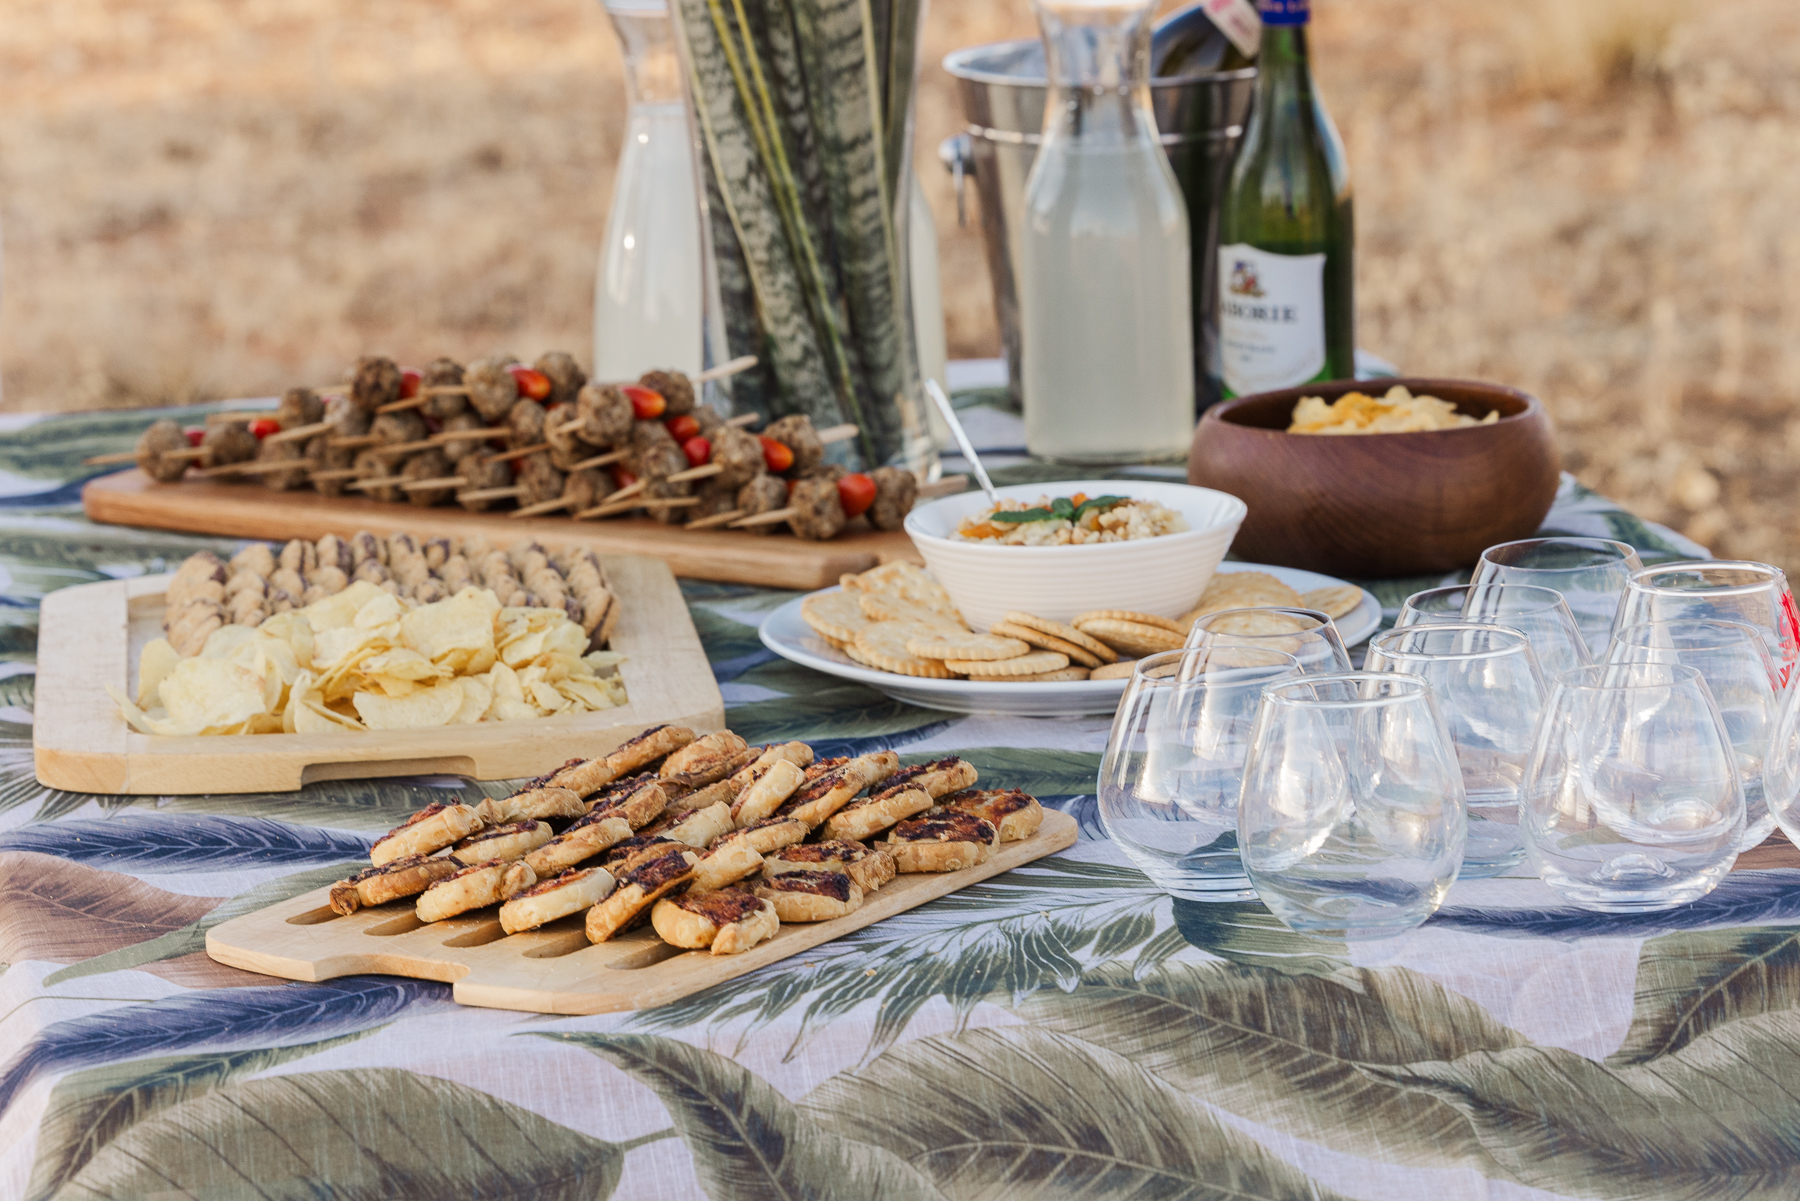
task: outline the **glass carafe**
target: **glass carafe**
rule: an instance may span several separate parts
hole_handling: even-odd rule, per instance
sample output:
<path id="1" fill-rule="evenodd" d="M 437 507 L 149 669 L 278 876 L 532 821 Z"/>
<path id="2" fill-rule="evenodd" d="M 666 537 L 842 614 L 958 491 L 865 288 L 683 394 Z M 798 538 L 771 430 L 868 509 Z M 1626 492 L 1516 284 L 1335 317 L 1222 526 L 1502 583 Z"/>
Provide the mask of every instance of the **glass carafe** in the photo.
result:
<path id="1" fill-rule="evenodd" d="M 695 159 L 669 15 L 663 0 L 605 0 L 605 7 L 620 40 L 625 63 L 629 103 L 624 144 L 618 165 L 596 287 L 594 323 L 594 378 L 629 381 L 649 369 L 676 369 L 692 374 L 702 368 L 703 276 Z"/>
<path id="2" fill-rule="evenodd" d="M 1039 0 L 1034 5 L 1045 43 L 1050 90 L 1040 151 L 1027 181 L 1021 251 L 1022 376 L 1027 448 L 1033 455 L 1066 461 L 1101 464 L 1177 458 L 1186 453 L 1193 430 L 1194 386 L 1191 348 L 1189 234 L 1183 197 L 1159 142 L 1147 86 L 1151 4 Z"/>

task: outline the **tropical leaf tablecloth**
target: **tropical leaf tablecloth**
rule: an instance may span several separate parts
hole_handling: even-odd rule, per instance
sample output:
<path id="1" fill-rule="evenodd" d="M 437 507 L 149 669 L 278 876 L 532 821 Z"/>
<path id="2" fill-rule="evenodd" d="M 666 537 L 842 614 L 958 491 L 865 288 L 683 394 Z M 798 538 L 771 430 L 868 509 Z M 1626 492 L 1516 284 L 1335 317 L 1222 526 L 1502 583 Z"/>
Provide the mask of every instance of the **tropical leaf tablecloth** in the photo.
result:
<path id="1" fill-rule="evenodd" d="M 1197 905 L 1163 896 L 1103 838 L 1091 796 L 1106 720 L 961 717 L 910 707 L 770 657 L 754 626 L 785 594 L 689 583 L 685 591 L 738 730 L 752 740 L 804 737 L 834 752 L 893 747 L 909 758 L 950 752 L 1080 818 L 1084 841 L 1057 855 L 679 1003 L 621 1016 L 560 1018 L 458 1007 L 443 984 L 368 975 L 301 986 L 224 968 L 202 954 L 205 931 L 222 920 L 341 877 L 375 836 L 427 801 L 502 791 L 450 779 L 326 783 L 284 795 L 115 798 L 47 791 L 32 780 L 30 745 L 37 601 L 53 587 L 165 568 L 206 540 L 86 525 L 75 506 L 79 457 L 128 444 L 150 414 L 17 421 L 0 432 L 0 1130 L 0 1197 L 27 1197 L 1034 1198 L 1793 1198 L 1800 1192 L 1800 858 L 1782 843 L 1754 852 L 1703 902 L 1666 914 L 1607 919 L 1572 910 L 1529 877 L 1458 884 L 1440 916 L 1405 937 L 1361 946 L 1289 934 L 1258 903 Z M 1569 484 L 1548 525 L 1618 535 L 1663 558 L 1697 550 Z M 1381 586 L 1390 607 L 1415 583 Z"/>

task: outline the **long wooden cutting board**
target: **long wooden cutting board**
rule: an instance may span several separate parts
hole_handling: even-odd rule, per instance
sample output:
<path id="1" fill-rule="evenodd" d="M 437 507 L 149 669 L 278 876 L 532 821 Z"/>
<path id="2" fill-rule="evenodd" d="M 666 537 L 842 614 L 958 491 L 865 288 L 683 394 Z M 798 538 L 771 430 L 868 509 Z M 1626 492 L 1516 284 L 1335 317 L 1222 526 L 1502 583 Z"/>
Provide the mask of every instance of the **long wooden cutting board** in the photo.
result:
<path id="1" fill-rule="evenodd" d="M 620 667 L 629 703 L 613 710 L 425 730 L 169 737 L 140 734 L 126 724 L 105 686 L 134 697 L 140 649 L 160 634 L 168 575 L 83 585 L 50 593 L 42 602 L 33 742 L 36 774 L 42 784 L 77 792 L 150 795 L 293 791 L 315 780 L 430 774 L 463 775 L 480 780 L 528 777 L 573 756 L 601 756 L 652 724 L 671 723 L 711 732 L 724 726 L 723 698 L 675 580 L 663 563 L 642 557 L 605 556 L 602 563 L 622 609 L 609 646 L 628 656 Z"/>
<path id="2" fill-rule="evenodd" d="M 409 899 L 339 917 L 328 906 L 329 886 L 226 922 L 207 932 L 206 951 L 216 962 L 290 980 L 319 981 L 350 974 L 377 973 L 453 982 L 453 999 L 467 1005 L 570 1015 L 622 1011 L 664 1004 L 812 948 L 966 886 L 1073 845 L 1078 822 L 1059 811 L 1046 809 L 1041 827 L 1031 837 L 1003 845 L 989 863 L 951 873 L 901 875 L 867 897 L 857 912 L 831 921 L 786 925 L 771 939 L 730 957 L 673 948 L 645 928 L 602 944 L 589 944 L 579 913 L 528 933 L 505 936 L 493 907 L 434 924 L 420 922 Z"/>
<path id="3" fill-rule="evenodd" d="M 197 481 L 160 485 L 135 468 L 89 481 L 82 493 L 85 512 L 95 522 L 213 535 L 281 541 L 296 538 L 315 540 L 329 533 L 346 537 L 358 531 L 466 538 L 478 534 L 503 545 L 515 539 L 535 538 L 546 546 L 581 545 L 603 554 L 642 555 L 662 559 L 677 576 L 808 591 L 836 584 L 842 574 L 860 572 L 896 558 L 923 563 L 910 539 L 900 531 L 850 534 L 825 542 L 804 541 L 786 532 L 761 536 L 730 530 L 689 531 L 641 517 L 582 522 L 557 514 L 515 520 L 505 512 L 473 513 L 454 506 L 421 507 L 347 496 L 329 497 L 306 491 L 276 492 L 257 484 Z"/>

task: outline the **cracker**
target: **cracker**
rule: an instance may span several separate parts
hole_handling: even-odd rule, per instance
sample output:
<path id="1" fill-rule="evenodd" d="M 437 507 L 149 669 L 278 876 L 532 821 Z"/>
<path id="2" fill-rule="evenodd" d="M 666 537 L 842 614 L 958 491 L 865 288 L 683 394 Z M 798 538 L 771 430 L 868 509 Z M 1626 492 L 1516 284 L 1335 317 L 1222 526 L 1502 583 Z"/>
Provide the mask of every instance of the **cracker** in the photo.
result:
<path id="1" fill-rule="evenodd" d="M 1102 661 L 1099 656 L 1089 651 L 1080 645 L 1029 627 L 1004 621 L 993 624 L 989 630 L 989 634 L 1019 640 L 1037 648 L 1065 654 L 1073 662 L 1089 668 L 1100 666 Z"/>
<path id="2" fill-rule="evenodd" d="M 1067 657 L 1059 653 L 1048 651 L 1038 651 L 999 661 L 967 660 L 946 660 L 943 665 L 951 671 L 964 675 L 979 674 L 990 677 L 997 676 L 1011 677 L 1059 670 L 1068 666 L 1069 661 Z"/>
<path id="3" fill-rule="evenodd" d="M 946 660 L 950 659 L 994 661 L 1012 659 L 1030 652 L 1029 644 L 1016 638 L 951 630 L 934 630 L 907 640 L 907 648 L 912 654 L 923 658 Z"/>
<path id="4" fill-rule="evenodd" d="M 802 602 L 801 615 L 806 624 L 823 637 L 840 642 L 851 641 L 870 621 L 861 608 L 858 594 L 849 591 L 819 593 L 809 596 Z"/>
<path id="5" fill-rule="evenodd" d="M 1134 674 L 1137 663 L 1137 659 L 1127 659 L 1105 665 L 1090 672 L 1089 679 L 1128 679 Z"/>
<path id="6" fill-rule="evenodd" d="M 1259 637 L 1299 633 L 1307 624 L 1293 615 L 1268 608 L 1254 607 L 1221 611 L 1206 627 L 1207 631 L 1214 634 Z"/>
<path id="7" fill-rule="evenodd" d="M 1104 663 L 1117 661 L 1117 654 L 1103 643 L 1069 625 L 1020 611 L 1009 611 L 1004 618 L 1005 622 L 1031 629 L 1081 647 Z M 1047 649 L 1062 649 L 1056 647 Z"/>
<path id="8" fill-rule="evenodd" d="M 1163 627 L 1110 618 L 1095 618 L 1083 623 L 1083 630 L 1107 643 L 1120 652 L 1138 657 L 1182 648 L 1184 641 L 1183 633 L 1171 631 Z"/>
<path id="9" fill-rule="evenodd" d="M 1349 614 L 1361 605 L 1364 591 L 1357 586 L 1345 584 L 1316 589 L 1301 594 L 1304 606 L 1324 613 L 1335 620 Z"/>
<path id="10" fill-rule="evenodd" d="M 898 561 L 888 563 L 858 574 L 840 576 L 840 583 L 846 591 L 857 592 L 883 593 L 909 603 L 933 609 L 961 623 L 961 617 L 947 591 L 926 571 L 911 562 Z"/>
<path id="11" fill-rule="evenodd" d="M 904 675 L 927 678 L 950 678 L 950 673 L 941 661 L 914 656 L 907 649 L 908 639 L 937 631 L 940 627 L 931 623 L 896 621 L 874 622 L 858 633 L 855 644 L 859 659 L 871 666 Z"/>
<path id="12" fill-rule="evenodd" d="M 862 612 L 870 622 L 899 621 L 918 623 L 959 630 L 969 628 L 958 619 L 935 609 L 886 594 L 863 591 L 857 594 Z"/>
<path id="13" fill-rule="evenodd" d="M 1251 571 L 1233 572 L 1220 571 L 1214 574 L 1194 607 L 1180 619 L 1184 629 L 1197 617 L 1227 609 L 1269 606 L 1278 607 L 1306 607 L 1299 593 L 1268 573 Z"/>
<path id="14" fill-rule="evenodd" d="M 1096 610 L 1077 615 L 1071 622 L 1079 630 L 1084 630 L 1092 620 L 1108 620 L 1123 621 L 1146 626 L 1161 627 L 1177 635 L 1185 634 L 1186 627 L 1179 624 L 1174 620 L 1140 612 L 1119 610 Z"/>
<path id="15" fill-rule="evenodd" d="M 1040 682 L 1063 682 L 1089 679 L 1090 673 L 1087 667 L 1071 666 L 1060 669 L 1025 675 L 971 675 L 967 678 L 974 682 L 991 683 Z"/>

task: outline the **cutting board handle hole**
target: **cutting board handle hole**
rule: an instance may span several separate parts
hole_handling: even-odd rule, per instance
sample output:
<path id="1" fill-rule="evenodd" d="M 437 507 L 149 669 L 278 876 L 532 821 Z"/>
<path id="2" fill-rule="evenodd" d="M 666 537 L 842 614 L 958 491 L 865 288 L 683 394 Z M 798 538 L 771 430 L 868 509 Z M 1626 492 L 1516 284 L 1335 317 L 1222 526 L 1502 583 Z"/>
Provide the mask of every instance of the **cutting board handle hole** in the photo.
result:
<path id="1" fill-rule="evenodd" d="M 606 964 L 608 968 L 620 970 L 638 970 L 653 966 L 677 955 L 685 953 L 683 949 L 658 941 Z"/>
<path id="2" fill-rule="evenodd" d="M 558 958 L 592 946 L 583 929 L 559 934 L 540 945 L 524 953 L 524 957 L 535 959 Z"/>
<path id="3" fill-rule="evenodd" d="M 328 906 L 321 906 L 293 916 L 286 919 L 287 924 L 306 926 L 323 923 L 340 916 Z"/>
<path id="4" fill-rule="evenodd" d="M 498 920 L 489 920 L 472 930 L 444 941 L 443 945 L 448 947 L 463 948 L 481 946 L 496 941 L 506 935 Z"/>
<path id="5" fill-rule="evenodd" d="M 412 911 L 400 916 L 367 928 L 363 933 L 374 936 L 390 936 L 402 934 L 415 930 L 426 924 Z"/>

